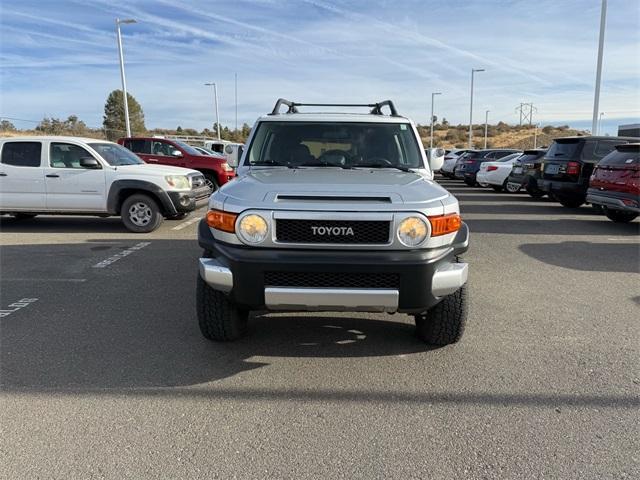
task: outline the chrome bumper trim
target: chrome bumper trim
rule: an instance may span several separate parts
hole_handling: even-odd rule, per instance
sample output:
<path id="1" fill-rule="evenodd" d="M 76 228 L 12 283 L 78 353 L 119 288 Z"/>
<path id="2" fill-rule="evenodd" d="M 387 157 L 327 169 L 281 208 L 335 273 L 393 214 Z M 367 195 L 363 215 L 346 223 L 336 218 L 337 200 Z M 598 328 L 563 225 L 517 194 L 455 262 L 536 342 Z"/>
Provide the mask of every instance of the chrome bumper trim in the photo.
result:
<path id="1" fill-rule="evenodd" d="M 436 297 L 442 297 L 453 293 L 466 283 L 468 276 L 468 263 L 450 263 L 439 268 L 434 274 L 432 280 L 432 294 Z"/>
<path id="2" fill-rule="evenodd" d="M 355 311 L 378 312 L 397 312 L 399 300 L 399 291 L 394 289 L 351 289 L 268 287 L 265 290 L 265 305 L 271 310 L 300 310 L 331 311 Z"/>
<path id="3" fill-rule="evenodd" d="M 227 292 L 231 291 L 233 284 L 233 274 L 229 269 L 219 264 L 219 262 L 211 258 L 199 258 L 199 272 L 202 279 L 211 287 L 216 290 Z"/>

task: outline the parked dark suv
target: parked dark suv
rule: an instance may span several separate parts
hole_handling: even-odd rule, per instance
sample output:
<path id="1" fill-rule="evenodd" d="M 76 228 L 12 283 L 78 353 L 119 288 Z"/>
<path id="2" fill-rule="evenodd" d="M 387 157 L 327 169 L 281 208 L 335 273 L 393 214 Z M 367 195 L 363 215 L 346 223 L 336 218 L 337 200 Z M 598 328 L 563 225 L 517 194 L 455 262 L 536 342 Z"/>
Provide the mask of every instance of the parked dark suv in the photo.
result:
<path id="1" fill-rule="evenodd" d="M 474 150 L 467 152 L 457 165 L 455 171 L 455 178 L 464 180 L 467 185 L 472 186 L 476 186 L 476 175 L 480 168 L 481 163 L 486 162 L 494 161 L 511 154 L 521 152 L 520 150 L 512 149 L 485 149 L 483 150 Z"/>
<path id="2" fill-rule="evenodd" d="M 582 137 L 567 137 L 554 140 L 543 160 L 542 171 L 542 178 L 537 181 L 538 187 L 543 192 L 553 194 L 563 206 L 571 208 L 579 207 L 586 202 L 586 196 L 590 177 L 596 164 L 615 149 L 616 145 L 638 141 L 631 137 L 584 136 Z"/>
<path id="3" fill-rule="evenodd" d="M 537 182 L 540 177 L 540 167 L 544 156 L 547 150 L 545 149 L 532 149 L 523 151 L 523 155 L 514 162 L 512 170 L 506 182 L 520 185 L 525 188 L 528 194 L 534 198 L 541 198 L 546 194 L 538 189 Z"/>
<path id="4" fill-rule="evenodd" d="M 640 214 L 640 143 L 630 143 L 616 146 L 616 149 L 597 164 L 590 179 L 590 187 L 587 192 L 587 202 L 603 207 L 605 215 L 614 222 L 630 222 Z"/>

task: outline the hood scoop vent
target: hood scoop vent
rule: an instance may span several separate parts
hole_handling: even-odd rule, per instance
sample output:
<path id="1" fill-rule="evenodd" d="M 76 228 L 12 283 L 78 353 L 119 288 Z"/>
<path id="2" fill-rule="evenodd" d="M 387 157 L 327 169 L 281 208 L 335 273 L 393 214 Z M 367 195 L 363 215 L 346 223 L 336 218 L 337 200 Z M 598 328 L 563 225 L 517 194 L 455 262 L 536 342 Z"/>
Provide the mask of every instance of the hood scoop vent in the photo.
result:
<path id="1" fill-rule="evenodd" d="M 388 204 L 392 203 L 392 199 L 387 196 L 366 196 L 324 195 L 284 194 L 276 195 L 276 202 L 291 202 L 314 203 L 336 202 L 347 203 L 361 203 Z"/>

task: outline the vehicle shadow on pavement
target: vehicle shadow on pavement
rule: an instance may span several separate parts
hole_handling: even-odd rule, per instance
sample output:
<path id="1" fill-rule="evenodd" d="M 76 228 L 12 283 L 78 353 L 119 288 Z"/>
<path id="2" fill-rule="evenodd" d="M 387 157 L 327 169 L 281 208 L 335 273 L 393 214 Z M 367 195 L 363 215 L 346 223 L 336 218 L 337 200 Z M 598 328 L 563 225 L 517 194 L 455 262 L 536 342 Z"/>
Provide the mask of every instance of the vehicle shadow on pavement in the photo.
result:
<path id="1" fill-rule="evenodd" d="M 528 256 L 551 265 L 575 270 L 601 272 L 640 273 L 640 248 L 637 243 L 604 243 L 582 242 L 563 242 L 561 243 L 537 243 L 520 245 L 519 249 Z"/>
<path id="2" fill-rule="evenodd" d="M 196 385 L 221 379 L 264 366 L 264 357 L 336 358 L 390 356 L 428 351 L 429 347 L 414 337 L 414 327 L 408 316 L 398 316 L 355 314 L 274 314 L 254 316 L 250 321 L 250 336 L 233 343 L 216 343 L 205 340 L 198 329 L 195 301 L 195 288 L 200 248 L 194 240 L 153 240 L 145 248 L 125 256 L 103 268 L 95 268 L 98 261 L 113 254 L 113 249 L 96 250 L 97 243 L 107 248 L 110 241 L 93 240 L 83 243 L 52 245 L 10 245 L 2 247 L 0 259 L 3 269 L 1 308 L 23 298 L 38 298 L 27 307 L 1 318 L 0 386 L 3 391 L 30 390 L 50 391 L 154 388 Z"/>
<path id="3" fill-rule="evenodd" d="M 468 225 L 472 234 L 477 233 L 506 234 L 534 234 L 558 236 L 589 235 L 618 236 L 636 236 L 640 234 L 640 222 L 634 222 L 627 224 L 618 224 L 610 221 L 603 216 L 601 221 L 594 219 L 585 220 L 571 218 L 549 219 L 534 219 L 528 220 L 511 218 L 507 219 L 471 219 L 462 217 Z"/>
<path id="4" fill-rule="evenodd" d="M 106 218 L 83 216 L 38 216 L 31 219 L 17 219 L 10 217 L 0 217 L 0 228 L 3 232 L 22 233 L 36 233 L 40 234 L 55 233 L 129 233 L 119 217 L 110 217 Z"/>

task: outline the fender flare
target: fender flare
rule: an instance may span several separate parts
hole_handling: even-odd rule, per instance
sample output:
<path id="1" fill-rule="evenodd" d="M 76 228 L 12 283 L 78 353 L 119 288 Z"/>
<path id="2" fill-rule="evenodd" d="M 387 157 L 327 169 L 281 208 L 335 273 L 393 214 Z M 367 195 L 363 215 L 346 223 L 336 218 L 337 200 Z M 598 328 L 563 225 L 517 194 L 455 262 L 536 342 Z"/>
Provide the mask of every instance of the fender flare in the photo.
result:
<path id="1" fill-rule="evenodd" d="M 149 181 L 130 179 L 115 180 L 110 187 L 107 199 L 107 209 L 110 214 L 118 215 L 121 204 L 121 192 L 124 190 L 134 190 L 151 193 L 156 198 L 160 201 L 160 206 L 165 215 L 176 215 L 178 212 L 167 192 L 157 185 Z"/>

